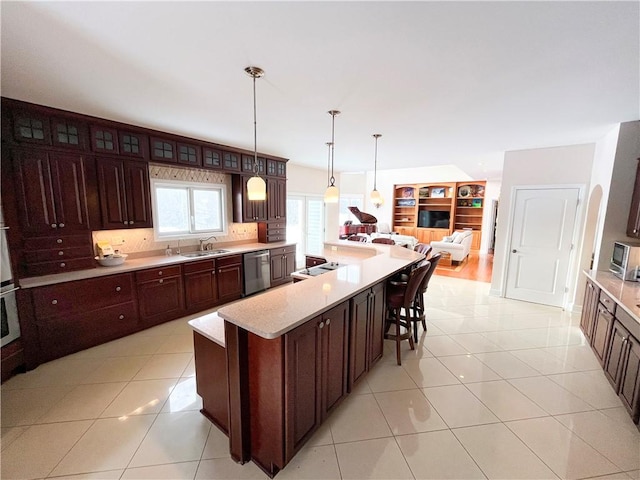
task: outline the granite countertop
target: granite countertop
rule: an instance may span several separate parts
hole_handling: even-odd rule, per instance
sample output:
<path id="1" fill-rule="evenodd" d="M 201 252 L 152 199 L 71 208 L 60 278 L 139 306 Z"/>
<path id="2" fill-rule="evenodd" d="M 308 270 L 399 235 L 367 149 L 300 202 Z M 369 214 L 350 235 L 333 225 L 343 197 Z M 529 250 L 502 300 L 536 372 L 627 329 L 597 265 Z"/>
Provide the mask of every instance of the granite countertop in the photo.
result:
<path id="1" fill-rule="evenodd" d="M 616 301 L 616 302 L 640 324 L 640 282 L 623 281 L 610 272 L 598 271 L 583 271 L 587 277 L 594 281 L 597 285 Z"/>
<path id="2" fill-rule="evenodd" d="M 354 242 L 338 241 L 325 243 L 324 249 L 312 253 L 346 265 L 317 277 L 312 277 L 303 281 L 272 289 L 222 307 L 217 312 L 221 318 L 259 336 L 269 339 L 276 338 L 342 302 L 400 270 L 421 259 L 425 256 L 403 247 L 378 244 L 354 244 Z"/>
<path id="3" fill-rule="evenodd" d="M 170 256 L 155 256 L 127 259 L 121 266 L 107 267 L 99 266 L 93 269 L 79 270 L 71 272 L 24 278 L 19 280 L 20 288 L 31 288 L 78 280 L 131 272 L 148 268 L 159 267 L 228 256 L 236 254 L 240 254 L 258 250 L 271 249 L 296 244 L 287 241 L 266 244 L 260 243 L 251 243 L 236 245 L 216 245 L 216 248 L 227 249 L 228 253 L 203 257 L 190 258 L 177 254 Z"/>

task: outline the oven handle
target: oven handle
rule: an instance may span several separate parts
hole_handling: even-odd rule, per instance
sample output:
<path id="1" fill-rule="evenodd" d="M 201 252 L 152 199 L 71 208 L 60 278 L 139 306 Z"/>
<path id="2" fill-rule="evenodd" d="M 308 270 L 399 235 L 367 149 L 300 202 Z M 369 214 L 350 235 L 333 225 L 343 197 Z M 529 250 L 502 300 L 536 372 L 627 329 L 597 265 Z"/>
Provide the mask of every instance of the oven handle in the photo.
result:
<path id="1" fill-rule="evenodd" d="M 3 292 L 0 292 L 0 297 L 2 297 L 10 293 L 12 293 L 20 289 L 20 287 L 15 287 L 11 289 Z"/>

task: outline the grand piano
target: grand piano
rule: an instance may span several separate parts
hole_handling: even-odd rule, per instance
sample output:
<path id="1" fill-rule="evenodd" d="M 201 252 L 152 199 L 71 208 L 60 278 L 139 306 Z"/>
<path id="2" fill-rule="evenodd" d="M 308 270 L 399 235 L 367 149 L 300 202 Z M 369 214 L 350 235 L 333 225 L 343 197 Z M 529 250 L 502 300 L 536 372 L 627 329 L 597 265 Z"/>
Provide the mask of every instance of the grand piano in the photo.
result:
<path id="1" fill-rule="evenodd" d="M 358 207 L 354 206 L 347 207 L 360 223 L 361 224 L 353 224 L 351 223 L 340 226 L 339 235 L 339 239 L 344 239 L 352 235 L 360 233 L 370 234 L 377 231 L 377 218 L 374 216 L 365 212 L 360 211 Z"/>

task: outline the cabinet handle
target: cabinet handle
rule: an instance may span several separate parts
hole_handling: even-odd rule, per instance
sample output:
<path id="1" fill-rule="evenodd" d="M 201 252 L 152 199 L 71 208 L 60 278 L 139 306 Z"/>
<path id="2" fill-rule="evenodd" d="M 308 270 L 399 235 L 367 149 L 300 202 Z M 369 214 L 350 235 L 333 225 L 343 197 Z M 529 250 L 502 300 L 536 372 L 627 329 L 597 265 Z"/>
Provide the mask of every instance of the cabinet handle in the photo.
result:
<path id="1" fill-rule="evenodd" d="M 121 320 L 125 318 L 123 314 L 122 314 L 117 317 Z"/>
<path id="2" fill-rule="evenodd" d="M 210 273 L 213 275 L 215 275 L 215 270 L 214 270 Z"/>
<path id="3" fill-rule="evenodd" d="M 56 241 L 58 244 L 62 244 L 63 242 L 63 240 L 59 238 L 59 239 L 56 240 Z"/>
<path id="4" fill-rule="evenodd" d="M 58 254 L 59 256 L 63 256 L 64 255 L 64 251 L 59 251 Z"/>
<path id="5" fill-rule="evenodd" d="M 127 223 L 129 222 L 125 220 L 123 223 L 125 225 L 129 224 Z"/>
<path id="6" fill-rule="evenodd" d="M 324 327 L 324 322 L 320 322 L 319 327 L 319 329 L 323 329 Z"/>
<path id="7" fill-rule="evenodd" d="M 160 271 L 159 270 L 158 275 L 162 275 L 162 273 L 164 272 Z"/>
<path id="8" fill-rule="evenodd" d="M 159 279 L 159 283 L 163 283 L 163 279 Z"/>
<path id="9" fill-rule="evenodd" d="M 119 286 L 118 285 L 115 289 L 116 292 L 120 292 L 121 291 L 121 287 Z"/>
<path id="10" fill-rule="evenodd" d="M 330 319 L 327 319 L 326 321 L 326 325 L 329 326 L 330 324 Z"/>
<path id="11" fill-rule="evenodd" d="M 51 224 L 51 228 L 57 228 L 57 225 L 55 224 Z"/>
<path id="12" fill-rule="evenodd" d="M 64 223 L 60 223 L 58 226 L 61 228 L 64 228 L 65 226 L 65 224 Z"/>
<path id="13" fill-rule="evenodd" d="M 51 301 L 51 304 L 56 305 L 58 303 L 57 299 L 55 299 Z"/>
<path id="14" fill-rule="evenodd" d="M 66 268 L 66 265 L 63 261 L 60 265 L 60 267 L 64 268 L 65 266 Z"/>

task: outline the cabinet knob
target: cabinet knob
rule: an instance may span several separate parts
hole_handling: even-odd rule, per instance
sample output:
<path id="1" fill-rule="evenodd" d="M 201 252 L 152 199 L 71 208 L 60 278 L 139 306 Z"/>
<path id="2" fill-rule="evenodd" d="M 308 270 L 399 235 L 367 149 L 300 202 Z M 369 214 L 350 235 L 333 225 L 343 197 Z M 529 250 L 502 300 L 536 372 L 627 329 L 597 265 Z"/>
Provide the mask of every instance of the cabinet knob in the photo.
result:
<path id="1" fill-rule="evenodd" d="M 60 262 L 60 267 L 64 268 L 65 266 L 66 268 L 66 265 L 63 261 L 61 264 Z"/>
<path id="2" fill-rule="evenodd" d="M 129 221 L 129 225 L 133 225 L 134 223 L 134 221 Z"/>
<path id="3" fill-rule="evenodd" d="M 323 329 L 324 327 L 324 322 L 320 322 L 319 327 L 319 329 Z"/>
<path id="4" fill-rule="evenodd" d="M 118 318 L 121 320 L 124 319 L 124 315 L 122 314 L 120 315 L 119 316 Z"/>
<path id="5" fill-rule="evenodd" d="M 51 301 L 51 304 L 55 305 L 59 302 L 55 299 Z"/>
<path id="6" fill-rule="evenodd" d="M 58 244 L 62 244 L 63 243 L 63 239 L 59 239 L 61 238 L 57 239 L 56 241 Z"/>
<path id="7" fill-rule="evenodd" d="M 162 273 L 164 272 L 160 271 L 159 270 L 158 275 L 162 275 Z"/>
<path id="8" fill-rule="evenodd" d="M 65 226 L 65 224 L 64 223 L 60 223 L 58 226 L 61 228 L 64 228 Z"/>
<path id="9" fill-rule="evenodd" d="M 214 270 L 210 273 L 213 275 L 215 275 L 215 270 Z"/>
<path id="10" fill-rule="evenodd" d="M 123 223 L 125 225 L 129 224 L 127 223 L 129 222 L 125 220 Z"/>
<path id="11" fill-rule="evenodd" d="M 159 283 L 163 283 L 163 279 L 161 279 L 160 278 Z"/>
<path id="12" fill-rule="evenodd" d="M 326 325 L 329 326 L 330 324 L 330 319 L 327 319 L 326 321 Z"/>
<path id="13" fill-rule="evenodd" d="M 58 254 L 59 256 L 63 256 L 64 255 L 64 251 L 59 251 Z"/>
<path id="14" fill-rule="evenodd" d="M 51 228 L 57 228 L 57 225 L 55 224 L 51 224 Z"/>
<path id="15" fill-rule="evenodd" d="M 121 291 L 121 287 L 119 286 L 118 286 L 115 288 L 116 292 L 120 292 Z"/>

